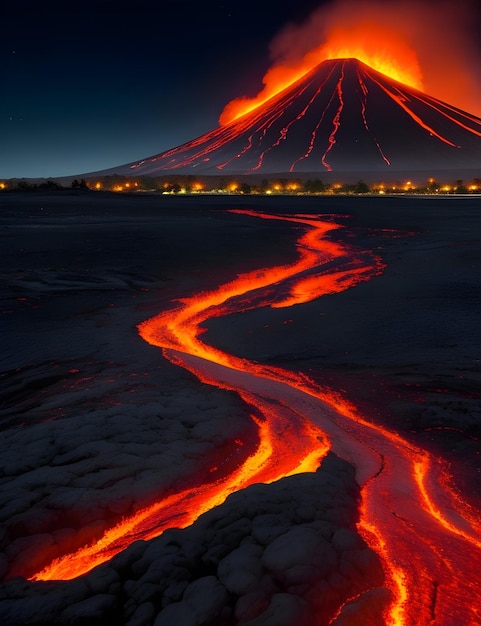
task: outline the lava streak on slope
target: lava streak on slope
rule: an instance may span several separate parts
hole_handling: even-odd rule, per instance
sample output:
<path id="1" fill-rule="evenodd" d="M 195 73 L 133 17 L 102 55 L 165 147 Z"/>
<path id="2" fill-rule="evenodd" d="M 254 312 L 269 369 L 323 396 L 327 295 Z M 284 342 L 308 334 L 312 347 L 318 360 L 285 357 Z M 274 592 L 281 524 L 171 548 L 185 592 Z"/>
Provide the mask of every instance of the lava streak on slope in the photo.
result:
<path id="1" fill-rule="evenodd" d="M 159 346 L 167 359 L 191 371 L 203 382 L 236 391 L 249 407 L 259 429 L 259 441 L 256 451 L 233 472 L 205 485 L 198 485 L 168 498 L 124 521 L 106 534 L 98 543 L 56 561 L 33 578 L 38 580 L 74 577 L 104 561 L 136 539 L 156 536 L 169 526 L 184 527 L 209 508 L 223 501 L 229 493 L 255 482 L 269 482 L 297 472 L 314 470 L 329 449 L 355 466 L 357 480 L 363 489 L 359 532 L 382 559 L 391 599 L 383 614 L 386 625 L 394 626 L 479 624 L 481 617 L 479 598 L 480 573 L 476 563 L 481 552 L 480 528 L 476 516 L 449 487 L 449 475 L 443 462 L 362 416 L 339 395 L 323 389 L 302 374 L 252 362 L 221 351 L 202 341 L 203 325 L 208 319 L 262 307 L 288 307 L 352 287 L 382 272 L 382 262 L 370 252 L 360 252 L 344 244 L 331 242 L 325 237 L 328 231 L 340 227 L 318 215 L 275 215 L 236 210 L 245 217 L 288 221 L 303 229 L 296 243 L 299 254 L 297 262 L 243 274 L 216 289 L 183 299 L 176 307 L 142 323 L 139 328 L 141 336 L 152 345 Z M 353 611 L 357 598 L 338 608 L 335 615 L 313 618 L 313 624 L 334 624 L 343 611 Z M 361 614 L 357 623 L 366 624 Z"/>

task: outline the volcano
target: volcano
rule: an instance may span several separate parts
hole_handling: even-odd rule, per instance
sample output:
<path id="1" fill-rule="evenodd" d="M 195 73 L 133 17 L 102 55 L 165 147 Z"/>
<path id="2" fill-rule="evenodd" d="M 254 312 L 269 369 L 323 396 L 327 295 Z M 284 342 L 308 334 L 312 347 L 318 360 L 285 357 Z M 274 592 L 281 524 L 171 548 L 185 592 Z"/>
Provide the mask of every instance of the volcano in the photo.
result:
<path id="1" fill-rule="evenodd" d="M 184 144 L 143 160 L 107 170 L 103 174 L 144 175 L 197 174 L 206 175 L 241 174 L 354 172 L 358 171 L 386 173 L 394 171 L 445 170 L 458 171 L 481 170 L 481 119 L 392 79 L 355 59 L 325 60 L 299 80 L 247 114 Z"/>

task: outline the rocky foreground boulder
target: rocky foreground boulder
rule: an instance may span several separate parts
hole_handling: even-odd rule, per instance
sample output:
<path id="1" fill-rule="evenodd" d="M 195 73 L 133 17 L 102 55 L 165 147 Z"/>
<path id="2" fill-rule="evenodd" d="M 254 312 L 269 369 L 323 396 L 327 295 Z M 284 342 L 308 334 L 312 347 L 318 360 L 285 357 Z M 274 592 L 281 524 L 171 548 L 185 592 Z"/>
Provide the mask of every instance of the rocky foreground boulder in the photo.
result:
<path id="1" fill-rule="evenodd" d="M 11 580 L 0 587 L 0 621 L 4 626 L 45 625 L 105 626 L 115 624 L 134 626 L 168 626 L 175 624 L 186 626 L 229 626 L 235 624 L 246 626 L 294 626 L 334 624 L 338 626 L 383 624 L 381 611 L 390 594 L 383 587 L 383 572 L 377 555 L 369 549 L 356 530 L 360 495 L 352 466 L 329 453 L 318 472 L 288 477 L 270 485 L 258 484 L 231 495 L 223 505 L 201 516 L 195 524 L 183 530 L 173 529 L 153 540 L 136 542 L 110 562 L 75 580 L 67 582 L 31 583 L 21 579 Z"/>

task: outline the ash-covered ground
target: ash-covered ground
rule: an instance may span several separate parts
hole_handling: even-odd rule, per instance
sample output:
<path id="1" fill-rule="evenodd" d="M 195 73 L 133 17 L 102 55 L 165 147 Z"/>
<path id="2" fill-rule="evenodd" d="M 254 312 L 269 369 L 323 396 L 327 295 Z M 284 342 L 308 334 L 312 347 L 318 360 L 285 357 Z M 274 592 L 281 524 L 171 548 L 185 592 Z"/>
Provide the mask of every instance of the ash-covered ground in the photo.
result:
<path id="1" fill-rule="evenodd" d="M 255 486 L 235 495 L 187 529 L 171 531 L 149 542 L 138 542 L 93 573 L 69 583 L 28 583 L 23 580 L 40 570 L 51 558 L 86 544 L 128 514 L 180 488 L 208 480 L 212 461 L 235 455 L 234 441 L 256 442 L 256 429 L 245 406 L 235 394 L 203 385 L 192 376 L 164 360 L 160 350 L 143 342 L 135 326 L 182 298 L 228 281 L 239 273 L 292 260 L 296 257 L 294 225 L 226 213 L 227 207 L 276 212 L 330 214 L 346 227 L 329 236 L 377 253 L 387 265 L 382 275 L 346 291 L 288 309 L 267 308 L 209 321 L 206 340 L 234 354 L 304 372 L 355 402 L 367 418 L 388 425 L 408 439 L 450 460 L 456 487 L 478 507 L 481 494 L 480 328 L 481 198 L 182 197 L 61 192 L 54 194 L 4 194 L 0 195 L 1 349 L 1 575 L 8 580 L 0 588 L 1 624 L 250 624 L 311 624 L 312 614 L 329 616 L 348 598 L 372 589 L 337 618 L 336 625 L 376 624 L 387 594 L 379 561 L 356 532 L 359 496 L 353 468 L 331 454 L 316 474 L 291 477 L 270 486 Z"/>

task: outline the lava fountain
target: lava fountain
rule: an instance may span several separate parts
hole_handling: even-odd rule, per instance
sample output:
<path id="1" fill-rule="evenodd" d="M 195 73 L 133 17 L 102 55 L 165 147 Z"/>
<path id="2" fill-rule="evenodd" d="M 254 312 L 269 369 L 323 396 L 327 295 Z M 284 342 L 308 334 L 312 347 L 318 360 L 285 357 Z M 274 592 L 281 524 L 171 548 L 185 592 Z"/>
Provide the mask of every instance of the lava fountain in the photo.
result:
<path id="1" fill-rule="evenodd" d="M 370 547 L 378 553 L 382 561 L 390 600 L 383 613 L 384 622 L 390 626 L 480 624 L 481 608 L 479 598 L 481 541 L 480 528 L 476 515 L 450 486 L 447 464 L 363 416 L 340 395 L 323 389 L 303 374 L 257 363 L 224 352 L 202 341 L 203 325 L 209 319 L 263 307 L 288 307 L 349 288 L 382 272 L 382 262 L 370 252 L 360 252 L 345 244 L 328 241 L 326 233 L 341 226 L 319 215 L 272 215 L 239 210 L 233 212 L 251 218 L 287 221 L 303 229 L 297 241 L 298 259 L 293 263 L 241 274 L 234 280 L 215 289 L 182 299 L 177 306 L 142 323 L 139 328 L 142 339 L 161 348 L 164 356 L 172 362 L 189 370 L 205 383 L 236 391 L 249 407 L 258 427 L 258 442 L 255 450 L 244 458 L 234 470 L 204 485 L 197 485 L 163 499 L 120 523 L 94 544 L 56 560 L 31 579 L 38 580 L 74 578 L 109 559 L 136 539 L 147 539 L 158 535 L 167 527 L 185 527 L 207 510 L 223 501 L 228 494 L 256 482 L 270 482 L 298 472 L 313 471 L 329 449 L 355 466 L 357 480 L 363 490 L 358 530 Z M 332 616 L 323 616 L 322 623 L 333 624 L 339 615 L 358 599 L 352 598 Z"/>

